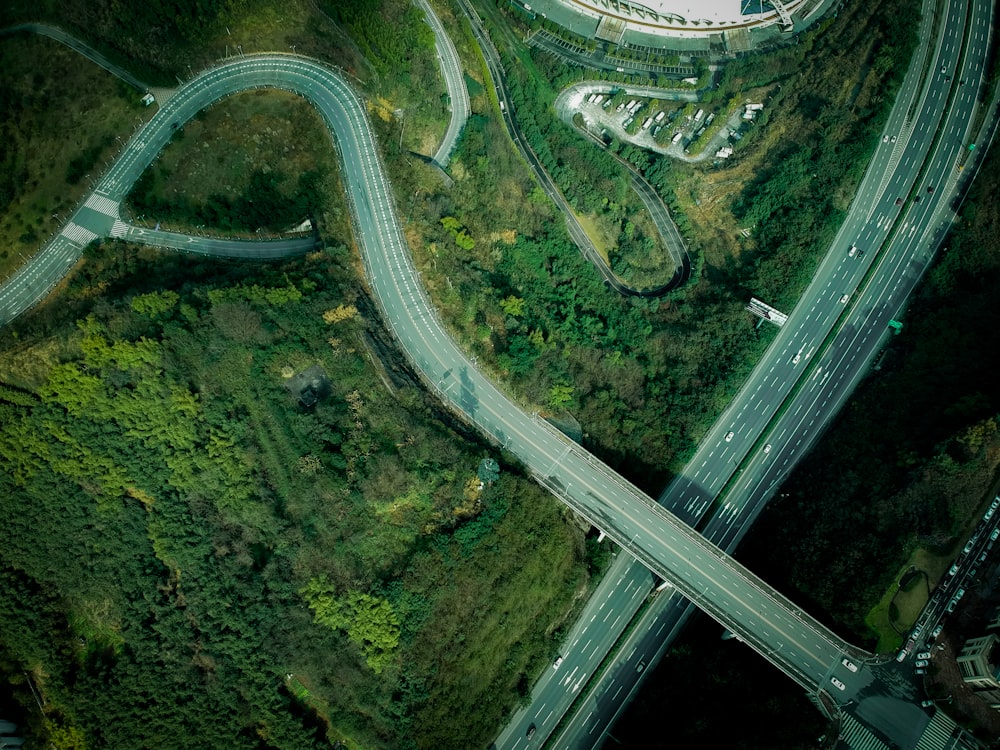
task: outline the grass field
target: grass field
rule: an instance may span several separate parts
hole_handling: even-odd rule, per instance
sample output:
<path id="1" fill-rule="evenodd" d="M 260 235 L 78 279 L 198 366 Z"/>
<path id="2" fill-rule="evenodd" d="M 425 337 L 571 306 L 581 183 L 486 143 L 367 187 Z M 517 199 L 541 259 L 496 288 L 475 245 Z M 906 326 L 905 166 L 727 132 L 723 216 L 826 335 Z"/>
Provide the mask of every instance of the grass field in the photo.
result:
<path id="1" fill-rule="evenodd" d="M 913 626 L 926 605 L 931 591 L 946 571 L 951 559 L 949 556 L 936 554 L 924 548 L 917 548 L 899 571 L 893 584 L 866 617 L 866 623 L 878 639 L 876 653 L 894 652 L 901 646 L 905 635 Z"/>
<path id="2" fill-rule="evenodd" d="M 318 113 L 302 97 L 279 91 L 261 90 L 236 95 L 223 100 L 187 123 L 150 169 L 152 202 L 160 202 L 171 207 L 152 217 L 139 208 L 129 210 L 137 223 L 151 225 L 157 222 L 172 230 L 211 234 L 219 229 L 205 218 L 207 204 L 231 205 L 248 193 L 253 174 L 266 175 L 278 195 L 290 199 L 299 189 L 300 176 L 309 172 L 318 172 L 318 196 L 324 208 L 319 218 L 328 226 L 337 227 L 337 233 L 347 232 L 347 212 L 334 147 Z M 265 233 L 280 233 L 292 228 L 273 222 L 260 227 Z M 254 227 L 246 227 L 250 236 L 254 236 Z M 296 215 L 296 223 L 309 217 Z"/>
<path id="3" fill-rule="evenodd" d="M 0 127 L 6 151 L 0 159 L 0 279 L 7 277 L 66 221 L 67 214 L 88 190 L 90 180 L 96 178 L 120 147 L 117 137 L 126 138 L 138 123 L 151 115 L 156 106 L 147 109 L 141 105 L 138 93 L 95 65 L 50 39 L 27 35 L 0 38 L 0 100 L 4 114 Z"/>

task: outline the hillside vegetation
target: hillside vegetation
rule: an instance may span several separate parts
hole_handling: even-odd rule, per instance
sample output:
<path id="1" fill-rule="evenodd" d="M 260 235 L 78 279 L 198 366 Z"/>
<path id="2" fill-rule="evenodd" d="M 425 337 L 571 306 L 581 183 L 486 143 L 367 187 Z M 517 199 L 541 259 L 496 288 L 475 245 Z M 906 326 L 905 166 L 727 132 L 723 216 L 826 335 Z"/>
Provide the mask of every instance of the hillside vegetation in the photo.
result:
<path id="1" fill-rule="evenodd" d="M 350 747 L 466 748 L 483 744 L 556 647 L 556 630 L 585 581 L 582 538 L 555 500 L 505 466 L 497 482 L 480 487 L 478 462 L 493 452 L 442 424 L 415 385 L 398 375 L 392 390 L 371 355 L 387 350 L 341 246 L 284 268 L 196 263 L 122 247 L 106 247 L 88 262 L 63 296 L 63 311 L 30 318 L 20 331 L 4 331 L 0 351 L 0 522 L 7 532 L 0 559 L 0 667 L 30 706 L 29 686 L 46 699 L 39 734 L 79 733 L 88 747 L 179 747 L 193 737 L 208 747 L 306 749 L 348 739 Z M 318 364 L 325 376 L 306 407 L 296 378 Z"/>

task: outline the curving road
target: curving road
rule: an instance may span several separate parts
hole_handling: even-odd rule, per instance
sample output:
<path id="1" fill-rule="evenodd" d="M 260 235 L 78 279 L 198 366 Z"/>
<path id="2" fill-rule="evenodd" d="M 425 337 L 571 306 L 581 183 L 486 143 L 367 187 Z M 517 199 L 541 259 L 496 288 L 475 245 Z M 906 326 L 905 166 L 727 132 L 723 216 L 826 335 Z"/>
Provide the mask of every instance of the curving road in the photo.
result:
<path id="1" fill-rule="evenodd" d="M 120 66 L 112 62 L 98 51 L 61 29 L 46 24 L 34 23 L 24 23 L 0 29 L 0 37 L 25 32 L 46 36 L 72 49 L 138 90 L 144 92 L 148 91 L 150 87 Z"/>
<path id="2" fill-rule="evenodd" d="M 650 215 L 664 246 L 674 261 L 676 267 L 682 275 L 678 283 L 676 274 L 667 285 L 644 291 L 644 296 L 654 297 L 663 295 L 680 284 L 686 283 L 690 278 L 692 268 L 686 244 L 671 217 L 668 209 L 655 189 L 634 165 L 617 154 L 607 149 L 607 145 L 597 136 L 584 128 L 578 128 L 573 122 L 568 123 L 581 134 L 605 150 L 625 169 L 630 173 L 632 189 L 642 201 Z"/>
<path id="3" fill-rule="evenodd" d="M 501 110 L 501 119 L 512 140 L 544 191 L 563 214 L 569 236 L 585 259 L 593 265 L 601 276 L 606 286 L 625 296 L 644 297 L 659 297 L 679 287 L 689 279 L 691 264 L 685 247 L 682 257 L 678 257 L 676 270 L 670 280 L 663 285 L 652 289 L 636 289 L 624 283 L 614 272 L 601 255 L 579 221 L 560 190 L 556 185 L 521 132 L 512 103 L 506 89 L 505 79 L 499 54 L 486 32 L 481 19 L 476 11 L 467 0 L 459 0 L 459 4 L 469 19 L 473 33 L 481 49 L 487 69 L 494 85 Z M 637 189 L 641 199 L 645 202 L 649 196 L 644 196 L 641 184 Z M 665 241 L 670 235 L 669 228 L 661 228 Z M 654 213 L 654 222 L 659 217 Z"/>
<path id="4" fill-rule="evenodd" d="M 427 22 L 435 35 L 435 45 L 450 103 L 452 114 L 444 138 L 432 159 L 443 170 L 447 164 L 471 112 L 470 103 L 462 69 L 456 49 L 428 0 L 415 0 L 416 4 L 424 11 Z"/>
<path id="5" fill-rule="evenodd" d="M 219 98 L 250 88 L 270 86 L 300 94 L 316 106 L 336 140 L 358 239 L 375 297 L 401 345 L 430 384 L 489 435 L 521 459 L 542 482 L 579 513 L 606 529 L 616 540 L 765 655 L 774 651 L 774 643 L 795 643 L 771 659 L 807 689 L 814 689 L 845 646 L 840 640 L 655 502 L 542 420 L 525 413 L 476 370 L 444 330 L 422 288 L 400 228 L 390 189 L 363 103 L 339 74 L 314 62 L 286 55 L 265 55 L 232 61 L 198 75 L 181 88 L 129 142 L 120 157 L 99 181 L 94 194 L 77 212 L 41 261 L 29 264 L 33 279 L 16 278 L 2 289 L 7 310 L 26 307 L 36 296 L 32 281 L 60 277 L 82 232 L 114 234 L 113 208 L 168 141 L 175 129 Z M 62 268 L 48 260 L 63 259 Z"/>

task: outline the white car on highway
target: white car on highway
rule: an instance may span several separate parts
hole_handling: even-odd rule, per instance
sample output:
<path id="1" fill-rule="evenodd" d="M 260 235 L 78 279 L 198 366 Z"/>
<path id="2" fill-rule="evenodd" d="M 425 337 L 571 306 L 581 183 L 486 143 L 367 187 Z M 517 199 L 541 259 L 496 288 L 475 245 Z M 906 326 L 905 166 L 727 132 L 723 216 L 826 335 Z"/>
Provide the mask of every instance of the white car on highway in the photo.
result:
<path id="1" fill-rule="evenodd" d="M 846 685 L 836 677 L 831 677 L 830 680 L 833 685 L 842 691 L 846 689 Z"/>
<path id="2" fill-rule="evenodd" d="M 847 658 L 843 658 L 842 662 L 845 667 L 852 672 L 858 672 L 858 666 Z"/>
<path id="3" fill-rule="evenodd" d="M 735 432 L 731 431 L 726 434 L 725 438 L 725 442 L 731 442 L 734 436 L 734 433 Z"/>

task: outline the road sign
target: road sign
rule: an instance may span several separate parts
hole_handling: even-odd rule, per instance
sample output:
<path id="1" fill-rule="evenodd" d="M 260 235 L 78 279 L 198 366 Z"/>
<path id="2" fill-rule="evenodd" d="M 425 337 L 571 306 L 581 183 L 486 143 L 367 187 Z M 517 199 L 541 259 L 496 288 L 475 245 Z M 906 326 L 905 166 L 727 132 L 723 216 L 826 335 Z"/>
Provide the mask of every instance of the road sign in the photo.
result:
<path id="1" fill-rule="evenodd" d="M 751 298 L 751 302 L 747 305 L 746 310 L 751 313 L 778 326 L 782 326 L 787 319 L 787 315 L 778 310 L 755 298 Z"/>

